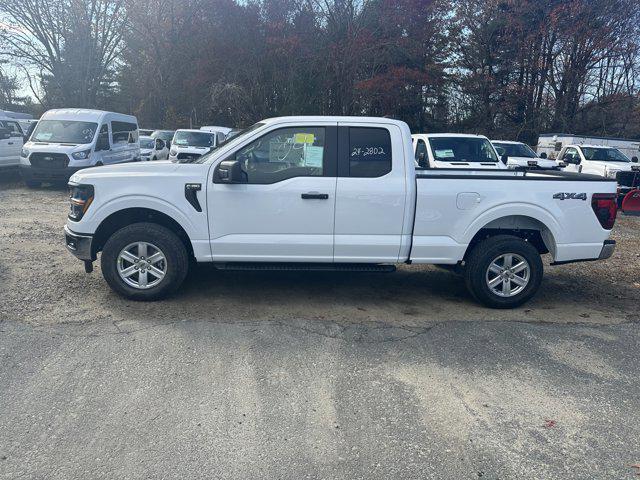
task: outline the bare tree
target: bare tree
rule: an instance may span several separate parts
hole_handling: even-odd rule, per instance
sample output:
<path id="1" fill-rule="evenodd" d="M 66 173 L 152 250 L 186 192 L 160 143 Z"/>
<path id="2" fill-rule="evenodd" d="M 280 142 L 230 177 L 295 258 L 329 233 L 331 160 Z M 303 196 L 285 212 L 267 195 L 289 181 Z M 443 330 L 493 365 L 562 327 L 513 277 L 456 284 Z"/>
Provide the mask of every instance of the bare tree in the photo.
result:
<path id="1" fill-rule="evenodd" d="M 58 105 L 90 107 L 98 104 L 101 96 L 109 89 L 112 71 L 120 53 L 127 20 L 124 14 L 123 0 L 23 0 L 19 2 L 0 2 L 0 15 L 4 20 L 0 35 L 6 46 L 3 53 L 25 69 L 27 75 L 36 75 L 44 94 L 42 101 L 52 105 Z"/>

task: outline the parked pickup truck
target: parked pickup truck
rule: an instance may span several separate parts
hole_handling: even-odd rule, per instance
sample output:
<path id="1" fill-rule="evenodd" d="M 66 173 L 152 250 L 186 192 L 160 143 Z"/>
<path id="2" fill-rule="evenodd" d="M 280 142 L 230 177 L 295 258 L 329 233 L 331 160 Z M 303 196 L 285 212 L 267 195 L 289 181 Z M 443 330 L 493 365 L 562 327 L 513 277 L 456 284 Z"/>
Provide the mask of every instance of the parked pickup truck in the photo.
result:
<path id="1" fill-rule="evenodd" d="M 490 307 L 516 307 L 532 297 L 539 288 L 543 271 L 541 255 L 550 252 L 554 264 L 609 258 L 616 243 L 608 239 L 616 216 L 616 181 L 599 177 L 552 171 L 433 169 L 416 172 L 410 130 L 404 122 L 383 118 L 299 116 L 268 119 L 255 124 L 210 153 L 188 163 L 164 161 L 110 166 L 79 171 L 70 178 L 70 210 L 65 230 L 67 247 L 90 270 L 100 251 L 103 276 L 116 292 L 132 299 L 149 300 L 165 297 L 183 282 L 192 259 L 226 269 L 283 269 L 392 271 L 395 264 L 436 264 L 454 266 L 463 273 L 468 288 L 476 299 Z"/>

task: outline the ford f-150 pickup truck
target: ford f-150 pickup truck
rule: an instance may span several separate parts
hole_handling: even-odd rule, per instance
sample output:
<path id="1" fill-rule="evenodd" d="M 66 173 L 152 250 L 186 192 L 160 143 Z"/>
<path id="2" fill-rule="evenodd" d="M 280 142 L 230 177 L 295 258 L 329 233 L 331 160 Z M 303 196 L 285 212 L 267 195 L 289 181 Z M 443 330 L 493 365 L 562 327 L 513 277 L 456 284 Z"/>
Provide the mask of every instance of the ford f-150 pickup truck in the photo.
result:
<path id="1" fill-rule="evenodd" d="M 132 299 L 151 300 L 166 296 L 183 282 L 192 259 L 227 269 L 323 269 L 376 271 L 393 270 L 395 264 L 427 263 L 452 266 L 463 273 L 468 289 L 477 300 L 492 308 L 516 307 L 532 297 L 539 288 L 543 271 L 542 254 L 551 253 L 553 264 L 609 258 L 616 243 L 608 239 L 616 216 L 615 179 L 552 171 L 436 169 L 416 171 L 410 130 L 404 122 L 384 118 L 299 116 L 268 119 L 255 124 L 210 153 L 188 163 L 164 161 L 92 168 L 79 171 L 70 178 L 70 210 L 65 228 L 67 249 L 83 261 L 88 272 L 101 251 L 101 269 L 108 284 L 118 293 Z"/>

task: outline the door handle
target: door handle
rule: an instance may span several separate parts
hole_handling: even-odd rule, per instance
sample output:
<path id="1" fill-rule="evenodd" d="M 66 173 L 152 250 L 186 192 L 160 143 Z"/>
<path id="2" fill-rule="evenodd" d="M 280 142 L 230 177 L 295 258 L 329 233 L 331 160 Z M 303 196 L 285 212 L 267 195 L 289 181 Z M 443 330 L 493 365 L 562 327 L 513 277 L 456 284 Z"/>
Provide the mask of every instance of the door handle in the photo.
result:
<path id="1" fill-rule="evenodd" d="M 325 200 L 329 198 L 328 194 L 319 193 L 315 192 L 311 192 L 307 193 L 302 193 L 301 196 L 302 199 L 320 199 Z"/>

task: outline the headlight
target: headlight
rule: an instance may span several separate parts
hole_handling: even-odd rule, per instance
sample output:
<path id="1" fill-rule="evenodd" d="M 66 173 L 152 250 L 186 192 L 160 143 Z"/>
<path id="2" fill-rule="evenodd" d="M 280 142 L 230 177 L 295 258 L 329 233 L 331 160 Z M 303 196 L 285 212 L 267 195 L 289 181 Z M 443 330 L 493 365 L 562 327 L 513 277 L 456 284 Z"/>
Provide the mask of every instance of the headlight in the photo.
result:
<path id="1" fill-rule="evenodd" d="M 90 148 L 89 150 L 81 151 L 73 153 L 72 152 L 72 157 L 77 160 L 83 160 L 89 158 L 91 152 Z"/>
<path id="2" fill-rule="evenodd" d="M 616 176 L 619 171 L 620 170 L 609 170 L 608 168 L 607 173 L 607 175 L 605 175 L 609 178 L 616 178 Z"/>
<path id="3" fill-rule="evenodd" d="M 177 150 L 172 148 L 170 151 L 170 155 L 175 156 L 176 156 L 178 152 L 177 151 Z"/>
<path id="4" fill-rule="evenodd" d="M 23 158 L 27 158 L 29 155 L 29 151 L 27 149 L 23 148 L 21 150 L 21 157 Z"/>
<path id="5" fill-rule="evenodd" d="M 94 189 L 92 185 L 70 185 L 70 193 L 69 197 L 70 201 L 70 211 L 68 217 L 73 221 L 80 221 L 92 202 L 94 197 Z"/>

